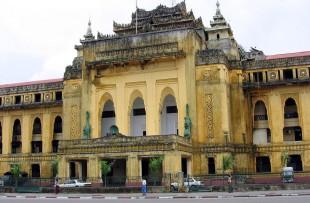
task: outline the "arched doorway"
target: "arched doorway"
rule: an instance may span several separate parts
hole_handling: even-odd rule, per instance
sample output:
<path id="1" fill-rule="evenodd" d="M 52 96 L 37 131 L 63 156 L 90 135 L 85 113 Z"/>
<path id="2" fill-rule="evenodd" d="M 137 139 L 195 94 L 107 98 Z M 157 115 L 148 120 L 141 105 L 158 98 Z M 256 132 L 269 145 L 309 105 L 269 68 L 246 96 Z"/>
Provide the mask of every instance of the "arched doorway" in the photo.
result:
<path id="1" fill-rule="evenodd" d="M 102 137 L 108 135 L 106 134 L 110 133 L 110 127 L 113 125 L 115 125 L 115 113 L 114 104 L 112 100 L 109 100 L 105 102 L 101 118 L 101 135 Z"/>
<path id="2" fill-rule="evenodd" d="M 178 134 L 178 110 L 175 99 L 172 95 L 167 95 L 164 100 L 162 109 L 161 114 L 161 134 L 164 135 L 174 134 Z"/>
<path id="3" fill-rule="evenodd" d="M 271 142 L 271 133 L 269 128 L 267 110 L 265 104 L 263 101 L 260 100 L 255 103 L 254 112 L 254 116 L 253 121 L 254 119 L 253 136 L 253 143 L 256 144 L 264 144 L 270 142 Z"/>
<path id="4" fill-rule="evenodd" d="M 288 98 L 285 103 L 284 112 L 284 121 L 283 136 L 283 140 L 286 141 L 302 141 L 302 130 L 299 123 L 299 116 L 297 106 L 295 100 L 291 98 Z"/>
<path id="5" fill-rule="evenodd" d="M 134 100 L 131 113 L 130 116 L 130 135 L 133 136 L 146 136 L 146 113 L 143 99 L 139 97 Z"/>

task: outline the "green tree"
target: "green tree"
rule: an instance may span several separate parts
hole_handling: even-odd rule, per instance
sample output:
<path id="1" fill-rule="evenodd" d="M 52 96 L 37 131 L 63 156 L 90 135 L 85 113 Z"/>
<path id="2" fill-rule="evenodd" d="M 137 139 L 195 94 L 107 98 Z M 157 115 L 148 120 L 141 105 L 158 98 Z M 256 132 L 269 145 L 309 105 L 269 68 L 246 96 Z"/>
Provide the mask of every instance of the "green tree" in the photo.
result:
<path id="1" fill-rule="evenodd" d="M 157 157 L 151 158 L 149 163 L 149 167 L 151 171 L 151 173 L 154 178 L 154 187 L 156 184 L 156 180 L 158 176 L 159 176 L 162 169 L 162 166 L 163 156 L 159 156 L 161 157 Z"/>
<path id="2" fill-rule="evenodd" d="M 17 162 L 19 163 L 14 163 L 11 167 L 11 171 L 14 177 L 15 181 L 15 187 L 17 187 L 17 183 L 19 175 L 20 175 L 21 167 L 21 162 Z"/>
<path id="3" fill-rule="evenodd" d="M 103 160 L 101 161 L 100 162 L 100 167 L 102 178 L 104 183 L 104 187 L 106 187 L 106 178 L 107 174 L 111 172 L 113 164 L 114 164 L 115 160 L 114 161 L 109 163 L 108 161 Z"/>
<path id="4" fill-rule="evenodd" d="M 288 163 L 289 163 L 291 159 L 290 155 L 286 152 L 282 151 L 281 156 L 281 163 L 282 167 L 286 167 Z"/>
<path id="5" fill-rule="evenodd" d="M 223 156 L 222 160 L 222 164 L 223 180 L 223 187 L 224 185 L 224 175 L 226 172 L 227 171 L 231 169 L 232 169 L 235 164 L 234 156 L 230 153 L 230 154 Z"/>
<path id="6" fill-rule="evenodd" d="M 52 164 L 52 169 L 55 176 L 56 177 L 57 177 L 59 168 L 59 161 L 60 161 L 59 157 L 55 159 Z"/>

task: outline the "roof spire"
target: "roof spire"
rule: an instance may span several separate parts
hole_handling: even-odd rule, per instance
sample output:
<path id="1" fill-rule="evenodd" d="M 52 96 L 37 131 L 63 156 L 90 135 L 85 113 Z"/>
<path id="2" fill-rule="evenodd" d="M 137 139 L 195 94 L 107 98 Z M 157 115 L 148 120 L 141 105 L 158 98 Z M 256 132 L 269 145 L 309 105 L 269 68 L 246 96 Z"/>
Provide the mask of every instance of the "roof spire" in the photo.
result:
<path id="1" fill-rule="evenodd" d="M 86 31 L 86 34 L 84 36 L 86 41 L 87 40 L 93 40 L 95 38 L 93 34 L 92 33 L 91 26 L 91 22 L 89 18 L 87 33 Z"/>
<path id="2" fill-rule="evenodd" d="M 220 4 L 218 0 L 217 1 L 216 5 L 217 7 L 215 16 L 213 16 L 214 21 L 211 21 L 211 27 L 229 26 L 229 25 L 221 13 L 220 8 Z"/>
<path id="3" fill-rule="evenodd" d="M 217 0 L 216 7 L 217 5 L 216 15 L 221 15 L 220 8 L 220 4 L 218 0 Z"/>

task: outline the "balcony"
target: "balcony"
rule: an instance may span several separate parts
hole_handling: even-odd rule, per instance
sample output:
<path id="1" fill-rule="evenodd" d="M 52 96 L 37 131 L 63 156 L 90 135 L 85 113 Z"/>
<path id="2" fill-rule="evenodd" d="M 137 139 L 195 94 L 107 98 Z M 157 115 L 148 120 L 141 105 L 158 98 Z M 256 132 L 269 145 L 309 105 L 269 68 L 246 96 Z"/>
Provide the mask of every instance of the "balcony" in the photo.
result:
<path id="1" fill-rule="evenodd" d="M 86 153 L 91 153 L 95 152 L 100 153 L 118 153 L 139 152 L 162 151 L 166 151 L 177 150 L 191 152 L 192 150 L 191 144 L 191 140 L 177 135 L 162 135 L 150 136 L 136 137 L 120 135 L 105 137 L 93 139 L 64 140 L 59 140 L 59 144 L 58 153 L 77 153 L 81 154 Z"/>

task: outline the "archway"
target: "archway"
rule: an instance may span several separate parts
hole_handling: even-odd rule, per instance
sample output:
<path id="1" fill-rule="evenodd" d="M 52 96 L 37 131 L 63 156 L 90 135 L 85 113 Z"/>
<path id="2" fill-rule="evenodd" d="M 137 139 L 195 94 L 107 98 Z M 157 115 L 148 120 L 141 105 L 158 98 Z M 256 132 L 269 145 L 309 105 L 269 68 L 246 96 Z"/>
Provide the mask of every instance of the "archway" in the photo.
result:
<path id="1" fill-rule="evenodd" d="M 178 134 L 178 110 L 175 99 L 172 95 L 170 95 L 170 94 L 166 96 L 164 100 L 162 109 L 161 114 L 161 134 L 163 135 L 174 134 Z"/>
<path id="2" fill-rule="evenodd" d="M 146 113 L 143 99 L 139 97 L 135 99 L 133 103 L 132 108 L 130 115 L 130 135 L 133 136 L 146 136 Z"/>
<path id="3" fill-rule="evenodd" d="M 115 113 L 114 104 L 112 100 L 107 100 L 104 105 L 101 118 L 101 135 L 102 137 L 107 135 L 110 131 L 110 127 L 113 125 L 115 125 Z"/>

